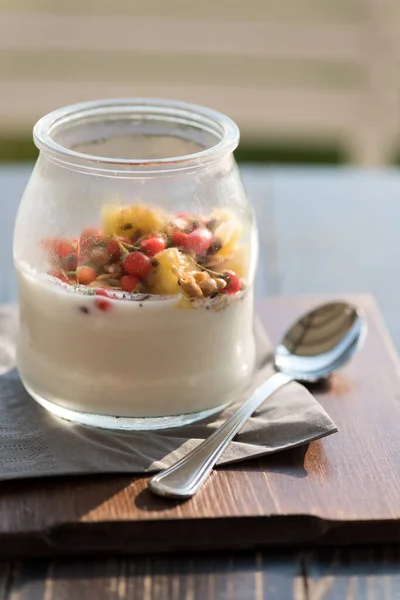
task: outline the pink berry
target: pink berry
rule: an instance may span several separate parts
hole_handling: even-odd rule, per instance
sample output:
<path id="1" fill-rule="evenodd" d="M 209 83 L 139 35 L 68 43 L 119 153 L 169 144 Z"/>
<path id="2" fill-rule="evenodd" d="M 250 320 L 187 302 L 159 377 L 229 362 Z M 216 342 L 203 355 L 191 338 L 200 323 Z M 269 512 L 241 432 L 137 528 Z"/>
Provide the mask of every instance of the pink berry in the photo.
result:
<path id="1" fill-rule="evenodd" d="M 96 288 L 95 291 L 95 295 L 99 296 L 103 296 L 109 298 L 118 299 L 118 295 L 116 293 L 109 289 L 103 288 Z"/>
<path id="2" fill-rule="evenodd" d="M 121 250 L 117 240 L 113 239 L 112 239 L 108 241 L 107 245 L 107 249 L 110 256 L 111 260 L 119 260 L 121 255 Z"/>
<path id="3" fill-rule="evenodd" d="M 164 238 L 159 235 L 154 235 L 148 237 L 141 241 L 140 245 L 150 256 L 154 256 L 165 249 L 166 244 Z"/>
<path id="4" fill-rule="evenodd" d="M 138 251 L 134 251 L 125 256 L 122 262 L 123 269 L 129 274 L 141 278 L 145 276 L 149 272 L 151 268 L 151 259 L 143 253 Z"/>
<path id="5" fill-rule="evenodd" d="M 175 246 L 185 248 L 187 243 L 188 234 L 185 233 L 180 231 L 175 231 L 177 232 L 172 233 L 172 241 Z"/>
<path id="6" fill-rule="evenodd" d="M 233 294 L 237 293 L 240 289 L 241 288 L 241 284 L 239 276 L 233 271 L 229 270 L 225 270 L 223 274 L 228 280 L 227 287 L 223 290 L 228 294 Z"/>
<path id="7" fill-rule="evenodd" d="M 41 242 L 42 247 L 48 254 L 51 258 L 66 259 L 69 255 L 75 251 L 74 245 L 68 240 L 60 238 L 44 238 Z"/>
<path id="8" fill-rule="evenodd" d="M 196 252 L 196 254 L 204 254 L 209 248 L 212 242 L 212 233 L 208 229 L 204 228 L 199 228 L 194 230 L 187 236 L 186 247 L 187 249 L 192 250 Z"/>
<path id="9" fill-rule="evenodd" d="M 54 247 L 54 251 L 56 255 L 60 258 L 65 258 L 69 256 L 70 254 L 74 252 L 74 248 L 70 241 L 59 239 L 55 241 Z"/>
<path id="10" fill-rule="evenodd" d="M 102 298 L 96 298 L 95 301 L 95 303 L 98 309 L 103 311 L 107 311 L 112 307 L 111 303 L 107 300 Z"/>
<path id="11" fill-rule="evenodd" d="M 136 291 L 137 286 L 140 282 L 139 278 L 132 275 L 126 275 L 121 278 L 120 282 L 122 290 L 126 292 L 132 293 Z"/>
<path id="12" fill-rule="evenodd" d="M 87 248 L 90 246 L 101 243 L 104 239 L 104 234 L 100 229 L 94 228 L 84 228 L 81 234 L 80 241 L 80 247 L 83 249 Z"/>

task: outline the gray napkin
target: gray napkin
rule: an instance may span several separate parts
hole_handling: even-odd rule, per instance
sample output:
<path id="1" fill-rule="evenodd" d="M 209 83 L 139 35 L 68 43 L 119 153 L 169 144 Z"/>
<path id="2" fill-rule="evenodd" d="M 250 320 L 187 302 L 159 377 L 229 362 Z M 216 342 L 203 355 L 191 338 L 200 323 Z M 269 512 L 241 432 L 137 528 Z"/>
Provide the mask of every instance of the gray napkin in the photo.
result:
<path id="1" fill-rule="evenodd" d="M 15 367 L 15 349 L 18 324 L 16 307 L 1 307 L 0 312 L 0 480 L 16 479 L 79 474 L 110 473 L 139 473 L 156 471 L 167 467 L 179 459 L 201 442 L 225 420 L 262 380 L 273 373 L 270 342 L 258 322 L 256 328 L 258 354 L 257 370 L 249 387 L 237 398 L 235 403 L 216 416 L 185 427 L 161 430 L 157 432 L 117 432 L 93 428 L 68 422 L 52 415 L 39 406 L 24 390 Z M 307 390 L 299 384 L 291 383 L 272 396 L 250 420 L 229 446 L 218 463 L 226 464 L 268 454 L 301 445 L 336 432 L 337 428 L 325 411 Z"/>

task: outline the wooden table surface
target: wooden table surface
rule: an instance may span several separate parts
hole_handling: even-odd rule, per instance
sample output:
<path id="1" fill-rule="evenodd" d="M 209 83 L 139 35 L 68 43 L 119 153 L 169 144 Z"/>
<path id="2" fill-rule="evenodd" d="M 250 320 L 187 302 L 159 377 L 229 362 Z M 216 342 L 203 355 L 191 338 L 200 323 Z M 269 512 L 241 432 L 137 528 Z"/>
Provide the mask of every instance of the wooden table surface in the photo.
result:
<path id="1" fill-rule="evenodd" d="M 397 310 L 400 299 L 400 288 L 396 275 L 400 241 L 397 231 L 400 209 L 400 176 L 396 171 L 366 172 L 350 170 L 280 170 L 246 167 L 243 171 L 245 182 L 256 211 L 260 226 L 261 256 L 257 282 L 257 296 L 315 293 L 372 292 L 377 299 L 398 349 L 400 345 L 400 315 Z M 311 600 L 332 599 L 383 599 L 400 598 L 399 546 L 365 546 L 322 550 L 309 549 L 297 552 L 258 552 L 136 557 L 119 557 L 42 561 L 5 561 L 0 564 L 0 600 L 111 599 L 191 599 L 260 600 L 264 598 Z M 0 168 L 0 216 L 1 238 L 0 301 L 7 302 L 16 300 L 16 289 L 10 254 L 13 222 L 18 201 L 31 166 Z"/>

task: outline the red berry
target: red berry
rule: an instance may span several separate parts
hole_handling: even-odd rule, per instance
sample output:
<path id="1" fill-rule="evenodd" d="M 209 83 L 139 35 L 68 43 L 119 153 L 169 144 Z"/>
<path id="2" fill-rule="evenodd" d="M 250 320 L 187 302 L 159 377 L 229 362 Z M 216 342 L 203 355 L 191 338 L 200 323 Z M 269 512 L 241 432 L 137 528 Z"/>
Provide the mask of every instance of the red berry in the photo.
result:
<path id="1" fill-rule="evenodd" d="M 74 251 L 74 248 L 70 241 L 69 241 L 62 239 L 56 239 L 54 245 L 54 251 L 56 255 L 60 258 L 65 258 Z"/>
<path id="2" fill-rule="evenodd" d="M 69 240 L 58 238 L 45 238 L 40 242 L 43 248 L 49 255 L 53 257 L 58 257 L 59 259 L 63 259 L 75 251 L 73 244 Z"/>
<path id="3" fill-rule="evenodd" d="M 172 241 L 175 246 L 185 248 L 187 244 L 188 233 L 187 235 L 186 233 L 179 231 L 172 233 Z"/>
<path id="4" fill-rule="evenodd" d="M 80 241 L 80 248 L 87 248 L 92 245 L 100 243 L 104 240 L 104 236 L 103 232 L 99 229 L 95 228 L 84 228 L 81 234 Z"/>
<path id="5" fill-rule="evenodd" d="M 151 259 L 143 253 L 138 251 L 134 251 L 125 256 L 122 262 L 122 265 L 125 271 L 129 274 L 141 278 L 145 276 L 149 272 L 151 268 Z"/>
<path id="6" fill-rule="evenodd" d="M 150 236 L 141 241 L 140 245 L 150 256 L 154 256 L 165 249 L 166 243 L 163 237 L 159 235 L 153 235 L 155 236 Z"/>
<path id="7" fill-rule="evenodd" d="M 83 285 L 88 285 L 93 282 L 96 278 L 97 276 L 97 272 L 92 267 L 86 266 L 79 266 L 76 270 L 77 282 Z"/>
<path id="8" fill-rule="evenodd" d="M 241 288 L 241 284 L 239 276 L 233 271 L 229 270 L 225 270 L 223 274 L 228 280 L 227 285 L 224 291 L 229 294 L 233 294 L 237 293 L 240 289 Z"/>
<path id="9" fill-rule="evenodd" d="M 202 254 L 206 252 L 210 246 L 212 242 L 212 233 L 208 229 L 204 228 L 198 228 L 193 231 L 187 236 L 186 247 L 187 249 L 192 250 L 196 252 L 196 254 Z"/>
<path id="10" fill-rule="evenodd" d="M 107 248 L 108 251 L 111 259 L 116 261 L 117 259 L 118 261 L 121 255 L 121 250 L 117 240 L 113 239 L 112 239 L 108 241 Z"/>
<path id="11" fill-rule="evenodd" d="M 112 307 L 111 303 L 107 300 L 102 298 L 96 298 L 95 301 L 96 307 L 103 311 L 107 311 Z"/>
<path id="12" fill-rule="evenodd" d="M 112 291 L 108 289 L 102 288 L 96 288 L 95 291 L 95 295 L 99 296 L 103 296 L 109 298 L 118 299 L 118 295 Z"/>
<path id="13" fill-rule="evenodd" d="M 135 292 L 137 286 L 140 282 L 139 278 L 132 275 L 126 275 L 121 278 L 120 283 L 121 287 L 123 291 L 131 293 Z"/>

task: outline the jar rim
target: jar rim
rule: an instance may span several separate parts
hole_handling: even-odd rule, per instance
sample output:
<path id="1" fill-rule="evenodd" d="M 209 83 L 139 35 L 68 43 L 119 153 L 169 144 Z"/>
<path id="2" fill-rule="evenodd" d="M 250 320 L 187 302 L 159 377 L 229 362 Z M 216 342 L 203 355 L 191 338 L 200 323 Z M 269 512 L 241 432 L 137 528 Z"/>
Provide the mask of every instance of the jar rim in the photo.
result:
<path id="1" fill-rule="evenodd" d="M 133 170 L 141 169 L 170 170 L 183 169 L 215 160 L 223 154 L 233 152 L 239 143 L 239 128 L 231 118 L 222 113 L 200 105 L 179 101 L 154 98 L 117 98 L 111 99 L 88 101 L 66 106 L 55 110 L 47 114 L 38 120 L 33 129 L 33 137 L 35 145 L 41 150 L 53 156 L 58 162 L 73 165 L 73 163 L 90 168 Z M 64 125 L 70 125 L 86 117 L 106 115 L 108 111 L 113 111 L 116 115 L 140 114 L 140 110 L 149 111 L 171 121 L 183 119 L 189 124 L 195 125 L 199 128 L 212 133 L 216 136 L 217 142 L 196 152 L 179 156 L 146 159 L 138 158 L 122 158 L 92 155 L 74 150 L 63 145 L 54 140 L 52 133 Z"/>

